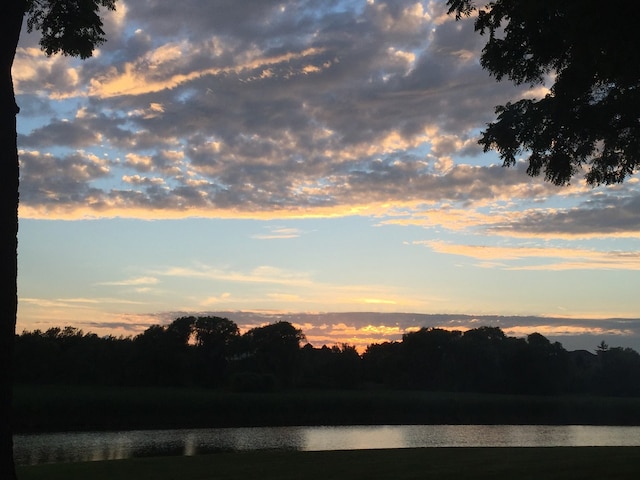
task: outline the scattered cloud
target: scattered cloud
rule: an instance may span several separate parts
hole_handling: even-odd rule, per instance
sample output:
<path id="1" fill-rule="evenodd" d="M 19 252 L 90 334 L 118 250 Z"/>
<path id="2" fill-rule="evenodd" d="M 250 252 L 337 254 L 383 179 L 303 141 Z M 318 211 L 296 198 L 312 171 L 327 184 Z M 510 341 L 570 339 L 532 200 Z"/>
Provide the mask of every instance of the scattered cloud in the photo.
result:
<path id="1" fill-rule="evenodd" d="M 493 80 L 476 61 L 483 43 L 468 20 L 457 22 L 446 14 L 446 3 L 406 0 L 371 2 L 342 1 L 318 7 L 314 2 L 274 1 L 206 4 L 190 0 L 171 5 L 119 1 L 118 11 L 104 16 L 108 39 L 94 58 L 83 62 L 63 56 L 43 57 L 33 35 L 24 35 L 14 63 L 14 77 L 22 110 L 20 134 L 22 174 L 21 215 L 25 218 L 91 218 L 114 217 L 149 218 L 288 218 L 378 215 L 382 224 L 421 225 L 463 231 L 482 228 L 489 235 L 552 237 L 620 235 L 639 236 L 637 182 L 630 182 L 601 201 L 585 201 L 583 194 L 595 195 L 581 184 L 562 190 L 524 175 L 525 165 L 503 170 L 494 155 L 488 163 L 477 142 L 478 131 L 491 117 L 494 106 L 524 95 L 540 96 L 545 89 L 530 90 Z M 294 237 L 298 233 L 281 230 L 255 236 L 262 239 Z M 550 206 L 552 199 L 567 199 L 565 207 Z"/>
<path id="2" fill-rule="evenodd" d="M 269 233 L 264 233 L 256 234 L 252 235 L 252 238 L 262 240 L 285 239 L 291 239 L 300 237 L 302 233 L 296 228 L 292 228 L 276 226 L 272 226 L 270 227 L 266 227 Z"/>
<path id="3" fill-rule="evenodd" d="M 493 266 L 495 261 L 506 262 L 503 268 L 526 270 L 564 270 L 581 269 L 640 270 L 640 251 L 625 251 L 604 252 L 600 251 L 574 248 L 561 248 L 545 246 L 539 247 L 521 246 L 513 247 L 502 245 L 496 246 L 456 244 L 433 240 L 435 241 L 419 241 L 414 243 L 424 245 L 436 252 L 467 257 L 483 261 L 485 266 Z M 518 265 L 514 263 L 521 260 L 540 260 L 542 264 Z"/>
<path id="4" fill-rule="evenodd" d="M 105 282 L 98 283 L 99 285 L 108 286 L 131 286 L 152 285 L 159 284 L 159 280 L 155 277 L 145 276 L 143 277 L 137 277 L 124 280 Z"/>

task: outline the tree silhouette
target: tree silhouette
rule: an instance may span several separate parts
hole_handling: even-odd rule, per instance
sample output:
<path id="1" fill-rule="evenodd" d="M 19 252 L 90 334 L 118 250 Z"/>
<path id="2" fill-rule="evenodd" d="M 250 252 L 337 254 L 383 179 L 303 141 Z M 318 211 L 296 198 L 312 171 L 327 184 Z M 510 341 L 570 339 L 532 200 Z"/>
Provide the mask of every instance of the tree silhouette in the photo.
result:
<path id="1" fill-rule="evenodd" d="M 552 343 L 540 333 L 533 333 L 527 336 L 527 347 L 525 355 L 519 365 L 518 377 L 524 378 L 526 386 L 524 393 L 550 394 L 558 392 L 567 385 L 568 356 L 563 347 L 557 342 Z"/>
<path id="2" fill-rule="evenodd" d="M 450 331 L 438 328 L 423 328 L 417 331 L 403 334 L 402 348 L 406 363 L 405 367 L 410 387 L 414 388 L 437 389 L 455 389 L 454 383 L 457 378 L 455 369 L 457 365 L 455 358 L 457 344 L 463 334 L 459 331 Z"/>
<path id="3" fill-rule="evenodd" d="M 197 353 L 199 383 L 209 386 L 217 386 L 222 382 L 227 372 L 228 358 L 240 335 L 238 326 L 232 321 L 226 318 L 208 316 L 196 318 L 194 322 Z"/>
<path id="4" fill-rule="evenodd" d="M 109 336 L 101 337 L 93 333 L 85 333 L 81 330 L 73 327 L 51 328 L 44 332 L 37 330 L 30 332 L 24 332 L 16 337 L 15 349 L 14 382 L 20 384 L 118 385 L 129 384 L 133 372 L 130 366 L 133 342 L 131 338 Z"/>
<path id="5" fill-rule="evenodd" d="M 597 381 L 598 390 L 607 394 L 619 396 L 637 396 L 640 392 L 640 354 L 632 349 L 628 348 L 617 347 L 609 348 L 604 349 L 598 349 L 597 354 L 599 361 L 599 376 L 596 381 Z"/>
<path id="6" fill-rule="evenodd" d="M 624 396 L 640 396 L 640 354 L 629 348 L 599 346 L 596 353 L 583 350 L 569 352 L 558 342 L 552 342 L 537 332 L 522 338 L 508 336 L 498 327 L 479 327 L 464 332 L 433 328 L 424 328 L 404 334 L 401 341 L 369 345 L 361 356 L 353 346 L 345 344 L 315 348 L 310 344 L 299 347 L 304 334 L 286 321 L 251 329 L 241 336 L 235 323 L 223 317 L 180 317 L 168 325 L 153 325 L 134 338 L 128 337 L 99 336 L 73 327 L 51 328 L 46 331 L 24 332 L 16 337 L 15 370 L 16 383 L 27 385 L 155 386 L 225 388 L 230 387 L 236 391 L 269 391 L 278 387 L 293 388 L 344 389 L 360 387 L 456 392 L 460 391 L 539 395 L 578 393 Z"/>
<path id="7" fill-rule="evenodd" d="M 460 389 L 468 391 L 497 393 L 505 391 L 505 350 L 507 346 L 508 339 L 499 327 L 485 326 L 465 331 L 460 339 L 459 369 Z"/>
<path id="8" fill-rule="evenodd" d="M 404 359 L 402 353 L 403 347 L 403 343 L 399 342 L 385 342 L 380 344 L 374 344 L 368 345 L 363 355 L 362 361 L 365 380 L 375 385 L 385 385 L 395 387 L 405 386 L 406 380 L 406 372 Z"/>
<path id="9" fill-rule="evenodd" d="M 190 354 L 186 340 L 187 336 L 178 334 L 180 329 L 170 326 L 152 325 L 134 339 L 135 355 L 134 369 L 138 383 L 150 385 L 181 385 L 188 384 L 190 370 L 188 366 L 189 354 Z"/>
<path id="10" fill-rule="evenodd" d="M 362 360 L 354 346 L 343 343 L 332 347 L 324 345 L 320 348 L 313 348 L 312 344 L 307 344 L 302 348 L 300 357 L 301 369 L 301 385 L 305 387 L 335 388 L 350 389 L 358 385 L 362 377 Z"/>
<path id="11" fill-rule="evenodd" d="M 2 155 L 0 162 L 0 222 L 1 226 L 0 255 L 2 293 L 0 299 L 1 318 L 0 323 L 0 478 L 9 480 L 16 478 L 13 456 L 12 437 L 10 425 L 12 396 L 11 377 L 17 307 L 17 250 L 19 178 L 16 119 L 19 109 L 16 102 L 11 72 L 23 22 L 26 16 L 28 31 L 38 30 L 41 34 L 40 45 L 47 55 L 58 53 L 86 58 L 91 56 L 95 47 L 105 41 L 102 21 L 99 14 L 100 8 L 115 9 L 116 0 L 6 0 L 3 5 L 0 27 L 0 151 Z"/>
<path id="12" fill-rule="evenodd" d="M 294 378 L 298 370 L 298 360 L 300 352 L 300 343 L 305 337 L 302 331 L 294 327 L 291 323 L 283 321 L 272 324 L 251 329 L 243 335 L 247 355 L 254 367 L 260 373 L 273 375 L 284 386 L 289 386 L 293 384 Z"/>
<path id="13" fill-rule="evenodd" d="M 488 33 L 488 40 L 482 52 L 480 64 L 500 81 L 505 76 L 516 84 L 536 84 L 553 83 L 542 99 L 524 99 L 496 107 L 497 120 L 489 124 L 479 140 L 486 150 L 497 149 L 506 167 L 514 165 L 520 155 L 528 154 L 528 172 L 532 177 L 544 173 L 546 180 L 558 185 L 568 184 L 573 177 L 585 170 L 586 183 L 593 185 L 620 183 L 640 169 L 640 36 L 635 32 L 640 19 L 640 11 L 634 3 L 627 0 L 612 0 L 605 5 L 595 0 L 494 0 L 478 10 L 473 0 L 448 0 L 449 14 L 455 13 L 457 19 L 477 13 L 474 29 L 482 35 Z"/>

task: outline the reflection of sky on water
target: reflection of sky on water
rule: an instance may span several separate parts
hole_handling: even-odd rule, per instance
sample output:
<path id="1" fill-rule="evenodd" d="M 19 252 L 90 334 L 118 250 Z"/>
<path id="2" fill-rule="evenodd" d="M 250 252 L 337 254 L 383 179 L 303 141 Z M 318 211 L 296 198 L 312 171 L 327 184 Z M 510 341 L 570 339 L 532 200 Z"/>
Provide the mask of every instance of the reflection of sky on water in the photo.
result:
<path id="1" fill-rule="evenodd" d="M 636 446 L 640 445 L 640 428 L 636 427 L 616 427 L 599 429 L 598 427 L 590 426 L 571 426 L 567 428 L 571 437 L 571 441 L 578 446 L 596 446 L 600 445 L 617 446 Z"/>
<path id="2" fill-rule="evenodd" d="M 225 451 L 259 450 L 334 450 L 433 447 L 505 447 L 510 446 L 533 447 L 556 446 L 640 446 L 640 427 L 581 426 L 481 425 L 406 425 L 400 426 L 279 427 L 103 432 L 58 433 L 29 435 L 16 435 L 14 439 L 16 463 L 21 464 L 106 460 L 146 456 L 173 455 L 193 455 Z"/>
<path id="3" fill-rule="evenodd" d="M 530 426 L 508 425 L 444 425 L 434 429 L 417 426 L 410 426 L 403 430 L 408 444 L 416 444 L 435 445 L 441 447 L 476 447 L 481 446 L 492 447 L 525 446 L 533 447 L 538 446 L 558 446 L 571 445 L 567 426 Z"/>
<path id="4" fill-rule="evenodd" d="M 305 443 L 302 449 L 310 451 L 319 450 L 342 450 L 388 448 L 402 448 L 407 446 L 403 435 L 401 426 L 355 426 L 349 427 L 336 426 L 332 427 L 305 427 L 304 434 Z"/>
<path id="5" fill-rule="evenodd" d="M 566 426 L 530 425 L 437 425 L 433 426 L 400 426 L 406 446 L 457 447 L 539 447 L 562 446 L 572 447 L 587 446 L 640 446 L 640 427 L 606 426 L 582 426 L 570 425 Z"/>

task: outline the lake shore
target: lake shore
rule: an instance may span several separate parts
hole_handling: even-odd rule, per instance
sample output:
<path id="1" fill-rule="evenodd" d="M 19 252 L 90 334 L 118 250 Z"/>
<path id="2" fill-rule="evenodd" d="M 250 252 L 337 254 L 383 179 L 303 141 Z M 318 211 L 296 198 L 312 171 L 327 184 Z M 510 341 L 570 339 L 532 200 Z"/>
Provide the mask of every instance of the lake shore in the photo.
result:
<path id="1" fill-rule="evenodd" d="M 235 393 L 222 390 L 178 388 L 44 386 L 16 386 L 14 397 L 14 432 L 19 433 L 66 431 L 230 427 L 251 426 L 445 424 L 640 425 L 640 398 L 580 396 L 532 396 L 380 390 L 297 390 L 266 393 Z"/>
<path id="2" fill-rule="evenodd" d="M 266 451 L 215 454 L 189 457 L 164 457 L 94 462 L 29 466 L 18 467 L 18 476 L 23 480 L 70 480 L 90 478 L 94 480 L 128 479 L 145 480 L 167 480 L 171 479 L 192 480 L 224 479 L 231 480 L 253 478 L 280 480 L 292 479 L 318 480 L 391 479 L 396 480 L 434 478 L 439 480 L 468 479 L 476 480 L 529 479 L 621 479 L 634 478 L 640 470 L 640 447 L 597 447 L 555 448 L 442 448 L 301 452 Z"/>

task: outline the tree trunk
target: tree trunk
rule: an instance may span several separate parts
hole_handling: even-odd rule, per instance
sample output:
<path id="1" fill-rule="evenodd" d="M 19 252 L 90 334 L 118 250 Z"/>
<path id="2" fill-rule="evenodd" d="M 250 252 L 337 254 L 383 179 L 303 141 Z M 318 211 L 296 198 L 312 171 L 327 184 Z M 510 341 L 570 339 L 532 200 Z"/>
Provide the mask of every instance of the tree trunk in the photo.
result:
<path id="1" fill-rule="evenodd" d="M 25 0 L 9 0 L 3 6 L 0 18 L 0 478 L 8 480 L 16 479 L 13 455 L 13 443 L 11 423 L 13 371 L 12 367 L 14 351 L 17 308 L 17 247 L 19 184 L 19 166 L 17 144 L 16 116 L 19 110 L 16 104 L 11 71 L 23 20 L 25 5 Z"/>

